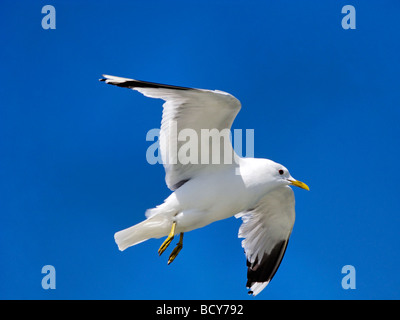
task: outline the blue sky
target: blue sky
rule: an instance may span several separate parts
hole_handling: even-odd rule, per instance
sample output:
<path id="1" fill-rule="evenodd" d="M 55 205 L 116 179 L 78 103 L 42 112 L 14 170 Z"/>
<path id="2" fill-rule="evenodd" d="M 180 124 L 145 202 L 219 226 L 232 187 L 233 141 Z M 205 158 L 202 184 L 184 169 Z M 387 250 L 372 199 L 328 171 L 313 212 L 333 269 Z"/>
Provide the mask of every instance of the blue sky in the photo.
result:
<path id="1" fill-rule="evenodd" d="M 309 184 L 311 192 L 296 189 L 296 222 L 283 262 L 271 283 L 256 299 L 399 299 L 399 187 L 397 170 L 400 152 L 399 30 L 398 1 L 104 1 L 6 1 L 0 3 L 0 65 L 0 299 L 255 299 L 247 296 L 245 258 L 237 234 L 241 221 L 232 218 L 186 234 L 183 250 L 173 264 L 167 266 L 167 255 L 158 258 L 157 250 L 163 240 L 151 240 L 120 253 L 114 243 L 113 233 L 143 220 L 145 210 L 161 203 L 170 193 L 164 182 L 164 171 L 161 165 L 148 165 L 145 152 L 151 143 L 145 139 L 148 130 L 159 127 L 161 117 L 161 101 L 146 98 L 137 93 L 97 82 L 102 73 L 183 86 L 223 90 L 237 96 L 243 107 L 232 129 L 255 129 L 255 156 L 270 158 L 287 166 L 294 177 Z M 41 8 L 48 3 L 56 8 L 56 30 L 43 30 Z M 356 30 L 343 30 L 341 8 L 349 3 L 356 8 Z M 344 290 L 341 285 L 343 265 L 354 265 L 356 272 L 356 290 Z M 56 289 L 44 290 L 41 285 L 43 265 L 54 265 L 56 272 Z"/>

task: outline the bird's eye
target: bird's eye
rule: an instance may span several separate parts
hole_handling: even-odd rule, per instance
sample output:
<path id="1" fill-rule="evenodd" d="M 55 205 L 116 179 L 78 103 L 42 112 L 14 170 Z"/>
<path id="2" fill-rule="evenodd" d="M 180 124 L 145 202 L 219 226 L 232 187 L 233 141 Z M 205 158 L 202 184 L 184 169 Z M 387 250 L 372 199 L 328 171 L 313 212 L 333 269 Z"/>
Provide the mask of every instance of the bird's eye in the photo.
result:
<path id="1" fill-rule="evenodd" d="M 284 170 L 281 169 L 278 171 L 280 175 L 283 175 L 284 174 Z"/>

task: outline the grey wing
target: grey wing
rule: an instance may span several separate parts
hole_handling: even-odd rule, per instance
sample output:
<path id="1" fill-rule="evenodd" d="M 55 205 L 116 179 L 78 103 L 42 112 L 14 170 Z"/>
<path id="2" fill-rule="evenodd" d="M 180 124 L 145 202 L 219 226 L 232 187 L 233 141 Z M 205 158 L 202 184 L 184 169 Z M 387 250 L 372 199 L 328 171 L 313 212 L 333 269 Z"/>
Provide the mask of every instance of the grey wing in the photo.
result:
<path id="1" fill-rule="evenodd" d="M 220 164 L 234 163 L 236 155 L 232 147 L 228 136 L 221 145 L 217 159 L 211 159 L 211 144 L 203 145 L 198 141 L 196 150 L 189 150 L 196 155 L 196 160 L 186 163 L 178 160 L 178 152 L 187 141 L 177 138 L 184 128 L 195 132 L 199 140 L 202 135 L 202 129 L 208 129 L 210 139 L 222 132 L 229 134 L 231 126 L 241 106 L 239 100 L 227 93 L 216 90 L 215 91 L 166 85 L 106 75 L 102 75 L 106 78 L 100 80 L 117 86 L 129 88 L 140 92 L 145 96 L 164 100 L 160 134 L 160 150 L 166 174 L 166 182 L 171 191 L 176 189 L 201 171 L 213 169 L 211 163 Z M 205 154 L 209 156 L 207 160 L 200 158 Z"/>
<path id="2" fill-rule="evenodd" d="M 264 289 L 274 276 L 283 258 L 295 220 L 295 203 L 293 191 L 290 187 L 286 186 L 275 189 L 262 198 L 254 209 L 237 214 L 235 217 L 242 218 L 243 222 L 239 230 L 239 238 L 245 238 L 242 242 L 242 246 L 245 251 L 248 269 L 246 286 L 250 289 L 249 294 L 257 295 Z"/>

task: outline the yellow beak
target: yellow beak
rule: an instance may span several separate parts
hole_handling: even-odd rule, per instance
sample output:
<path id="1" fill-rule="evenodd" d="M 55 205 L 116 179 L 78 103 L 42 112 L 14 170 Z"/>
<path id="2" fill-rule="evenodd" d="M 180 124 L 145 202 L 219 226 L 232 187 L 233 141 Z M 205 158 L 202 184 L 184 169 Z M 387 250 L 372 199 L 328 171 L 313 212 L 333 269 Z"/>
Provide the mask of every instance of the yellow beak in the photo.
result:
<path id="1" fill-rule="evenodd" d="M 309 191 L 310 190 L 308 186 L 304 183 L 300 181 L 296 180 L 289 180 L 291 185 L 296 186 Z"/>

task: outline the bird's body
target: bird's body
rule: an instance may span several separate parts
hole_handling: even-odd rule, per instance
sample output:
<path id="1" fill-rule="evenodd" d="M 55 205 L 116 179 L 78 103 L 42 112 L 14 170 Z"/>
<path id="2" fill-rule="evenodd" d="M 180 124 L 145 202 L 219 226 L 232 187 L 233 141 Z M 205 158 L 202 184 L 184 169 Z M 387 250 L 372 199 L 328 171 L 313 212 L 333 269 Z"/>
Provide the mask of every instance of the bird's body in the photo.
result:
<path id="1" fill-rule="evenodd" d="M 241 158 L 231 149 L 226 149 L 219 153 L 218 163 L 200 161 L 193 163 L 182 162 L 172 156 L 169 152 L 175 142 L 175 150 L 183 145 L 175 135 L 184 129 L 189 129 L 200 135 L 202 129 L 219 129 L 213 134 L 217 135 L 222 130 L 230 128 L 234 118 L 241 108 L 237 99 L 225 92 L 170 86 L 105 75 L 104 82 L 136 90 L 147 96 L 165 100 L 160 137 L 161 151 L 166 171 L 166 182 L 173 192 L 162 204 L 146 212 L 147 219 L 136 225 L 116 233 L 115 238 L 120 251 L 148 239 L 168 236 L 159 251 L 161 255 L 177 233 L 181 235 L 180 241 L 170 257 L 170 264 L 182 248 L 183 234 L 205 226 L 213 222 L 235 216 L 242 219 L 243 223 L 239 231 L 239 237 L 245 238 L 242 243 L 246 253 L 248 268 L 248 286 L 254 295 L 258 294 L 271 280 L 281 262 L 295 220 L 293 191 L 288 185 L 295 185 L 308 190 L 306 185 L 292 178 L 287 169 L 279 164 L 267 159 Z M 213 151 L 211 146 L 199 146 L 197 160 L 202 160 L 201 155 Z M 177 133 L 171 129 L 175 124 Z"/>
<path id="2" fill-rule="evenodd" d="M 255 179 L 255 177 L 269 177 L 265 174 L 268 169 L 267 163 L 273 161 L 265 159 L 241 158 L 238 164 L 226 165 L 223 169 L 210 172 L 201 173 L 194 179 L 188 181 L 177 189 L 159 206 L 146 212 L 148 225 L 153 225 L 157 221 L 163 221 L 161 226 L 148 229 L 148 233 L 136 239 L 130 238 L 130 246 L 147 239 L 167 236 L 171 228 L 173 222 L 177 222 L 176 234 L 191 231 L 205 226 L 213 222 L 231 217 L 241 212 L 255 207 L 261 198 L 273 187 L 266 178 L 265 181 Z M 116 233 L 116 238 L 120 248 L 124 250 L 127 246 L 120 233 Z M 134 231 L 128 233 L 134 235 Z"/>

